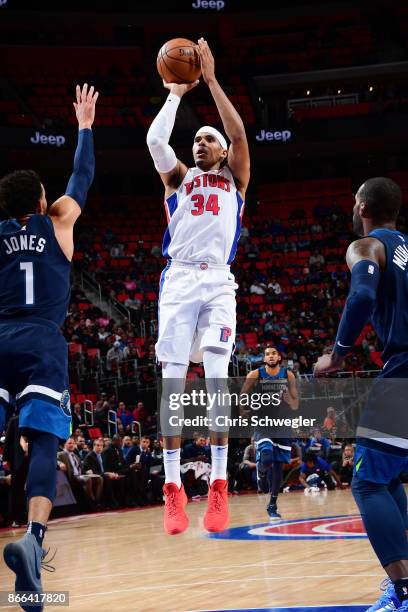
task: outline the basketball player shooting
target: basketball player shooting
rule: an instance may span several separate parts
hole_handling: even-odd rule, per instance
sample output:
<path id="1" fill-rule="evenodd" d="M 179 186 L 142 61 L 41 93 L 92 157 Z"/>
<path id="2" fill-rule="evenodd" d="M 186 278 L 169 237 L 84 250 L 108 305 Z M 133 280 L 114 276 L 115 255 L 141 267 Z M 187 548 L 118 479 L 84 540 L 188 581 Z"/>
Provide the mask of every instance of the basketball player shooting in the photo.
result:
<path id="1" fill-rule="evenodd" d="M 5 546 L 3 553 L 6 564 L 16 575 L 15 592 L 31 593 L 31 599 L 20 606 L 25 610 L 42 610 L 41 568 L 54 570 L 45 559 L 46 552 L 42 547 L 46 526 L 56 494 L 57 453 L 59 442 L 68 439 L 71 429 L 71 416 L 68 371 L 68 348 L 60 329 L 66 317 L 70 294 L 70 272 L 74 248 L 73 227 L 85 205 L 88 190 L 93 180 L 95 162 L 94 158 L 92 129 L 98 92 L 85 84 L 82 89 L 77 85 L 74 105 L 79 129 L 73 171 L 64 194 L 47 209 L 46 192 L 38 176 L 33 170 L 18 170 L 4 177 L 0 182 L 0 214 L 7 219 L 0 223 L 0 413 L 15 403 L 19 412 L 20 431 L 28 440 L 29 465 L 26 486 L 28 506 L 28 526 L 26 534 L 20 539 Z"/>
<path id="2" fill-rule="evenodd" d="M 147 144 L 165 188 L 165 203 L 168 225 L 163 242 L 163 254 L 169 261 L 161 276 L 159 306 L 159 333 L 156 348 L 157 359 L 162 363 L 163 384 L 167 391 L 162 395 L 161 424 L 164 437 L 165 498 L 164 529 L 169 534 L 182 533 L 188 526 L 188 518 L 184 510 L 187 500 L 180 478 L 180 430 L 165 430 L 163 403 L 170 392 L 183 394 L 189 361 L 203 362 L 208 393 L 216 393 L 228 378 L 228 366 L 234 341 L 236 324 L 235 280 L 229 269 L 237 248 L 246 191 L 250 175 L 250 163 L 248 145 L 243 121 L 223 91 L 215 76 L 214 59 L 207 42 L 201 38 L 197 47 L 200 58 L 203 79 L 208 86 L 218 110 L 225 132 L 231 143 L 229 148 L 225 137 L 212 126 L 200 127 L 195 136 L 193 146 L 194 167 L 189 168 L 177 158 L 169 142 L 181 97 L 199 83 L 187 84 L 163 83 L 171 93 L 148 131 Z M 226 472 L 228 447 L 228 428 L 214 428 L 210 430 L 212 462 L 212 468 L 207 510 L 204 519 L 204 526 L 208 531 L 217 532 L 226 528 L 229 521 Z"/>
<path id="3" fill-rule="evenodd" d="M 396 230 L 396 224 L 402 200 L 400 187 L 391 179 L 379 177 L 367 180 L 357 191 L 353 213 L 353 230 L 362 238 L 351 243 L 347 251 L 347 264 L 351 271 L 351 287 L 341 319 L 333 352 L 319 358 L 314 370 L 316 376 L 341 369 L 345 357 L 356 341 L 369 318 L 384 347 L 382 355 L 384 367 L 374 382 L 358 426 L 352 489 L 370 542 L 388 576 L 383 585 L 384 592 L 368 612 L 396 610 L 408 611 L 408 586 L 407 497 L 399 476 L 408 470 L 408 442 L 406 408 L 408 369 L 408 277 L 407 273 L 408 249 L 408 236 Z"/>

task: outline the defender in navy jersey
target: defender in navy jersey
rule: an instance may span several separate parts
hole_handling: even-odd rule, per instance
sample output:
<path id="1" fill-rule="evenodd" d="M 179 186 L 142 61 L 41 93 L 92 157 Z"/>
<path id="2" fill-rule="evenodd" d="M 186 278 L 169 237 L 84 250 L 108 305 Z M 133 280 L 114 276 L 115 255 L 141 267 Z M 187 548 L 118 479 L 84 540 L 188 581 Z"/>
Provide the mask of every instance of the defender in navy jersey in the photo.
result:
<path id="1" fill-rule="evenodd" d="M 18 409 L 20 432 L 28 439 L 29 467 L 26 488 L 28 504 L 28 528 L 24 538 L 6 545 L 3 553 L 6 564 L 16 574 L 15 591 L 42 592 L 41 567 L 45 554 L 42 543 L 56 491 L 56 457 L 59 441 L 64 440 L 70 435 L 71 423 L 67 344 L 60 330 L 66 316 L 70 293 L 70 273 L 73 254 L 73 227 L 85 204 L 87 193 L 94 177 L 94 161 L 92 127 L 98 93 L 85 84 L 82 89 L 77 85 L 75 108 L 79 130 L 73 170 L 64 195 L 47 208 L 45 190 L 37 174 L 31 170 L 19 170 L 4 177 L 0 182 L 0 233 L 0 414 L 11 408 Z M 43 610 L 43 605 L 27 607 L 21 603 L 22 609 Z"/>
<path id="2" fill-rule="evenodd" d="M 290 463 L 292 442 L 291 435 L 291 429 L 278 424 L 274 427 L 262 424 L 265 417 L 277 419 L 283 419 L 292 418 L 292 410 L 297 410 L 299 404 L 295 377 L 293 373 L 281 365 L 281 355 L 275 347 L 266 347 L 264 355 L 265 365 L 249 373 L 241 391 L 241 396 L 249 394 L 255 390 L 263 396 L 269 395 L 272 402 L 268 405 L 262 405 L 261 409 L 251 412 L 258 418 L 258 424 L 254 430 L 254 438 L 256 445 L 256 457 L 258 481 L 258 490 L 270 493 L 270 499 L 266 509 L 271 520 L 279 520 L 281 516 L 277 509 L 277 500 L 282 480 L 284 463 Z"/>
<path id="3" fill-rule="evenodd" d="M 399 476 L 408 470 L 407 400 L 408 372 L 408 237 L 395 228 L 401 204 L 401 190 L 395 182 L 387 178 L 374 178 L 365 182 L 357 192 L 353 215 L 354 233 L 364 237 L 350 244 L 347 253 L 347 263 L 351 271 L 351 287 L 341 319 L 333 352 L 320 358 L 315 367 L 315 376 L 341 369 L 345 356 L 354 344 L 366 322 L 370 319 L 384 347 L 382 355 L 384 366 L 380 376 L 375 381 L 357 430 L 357 444 L 355 454 L 355 468 L 352 486 L 355 499 L 359 507 L 369 539 L 388 576 L 384 593 L 369 610 L 408 610 L 408 585 L 407 498 Z"/>

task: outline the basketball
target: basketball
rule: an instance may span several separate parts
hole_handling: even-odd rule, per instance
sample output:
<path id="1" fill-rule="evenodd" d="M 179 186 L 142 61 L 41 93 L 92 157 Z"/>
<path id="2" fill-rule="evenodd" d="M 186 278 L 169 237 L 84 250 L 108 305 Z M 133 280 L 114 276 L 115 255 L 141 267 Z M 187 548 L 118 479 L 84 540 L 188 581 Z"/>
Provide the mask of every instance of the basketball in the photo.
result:
<path id="1" fill-rule="evenodd" d="M 160 75 L 166 83 L 193 83 L 200 77 L 201 73 L 200 59 L 196 47 L 195 43 L 190 40 L 182 38 L 176 38 L 168 41 L 163 45 L 159 51 L 157 59 L 157 68 Z"/>

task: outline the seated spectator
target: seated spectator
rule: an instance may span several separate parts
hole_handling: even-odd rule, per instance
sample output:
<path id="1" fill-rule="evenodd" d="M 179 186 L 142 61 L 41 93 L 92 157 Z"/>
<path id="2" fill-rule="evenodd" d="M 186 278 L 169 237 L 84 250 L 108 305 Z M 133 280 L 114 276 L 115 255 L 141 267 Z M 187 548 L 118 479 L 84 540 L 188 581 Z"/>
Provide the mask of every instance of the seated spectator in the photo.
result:
<path id="1" fill-rule="evenodd" d="M 206 444 L 206 440 L 204 436 L 199 434 L 196 439 L 191 444 L 186 444 L 182 451 L 181 458 L 181 464 L 182 480 L 188 497 L 193 497 L 201 495 L 205 495 L 208 491 L 208 484 L 211 471 L 210 466 L 211 459 L 210 450 Z"/>
<path id="2" fill-rule="evenodd" d="M 319 264 L 323 266 L 325 263 L 325 258 L 320 252 L 317 248 L 309 258 L 309 267 L 316 266 L 316 264 Z"/>
<path id="3" fill-rule="evenodd" d="M 185 461 L 189 460 L 202 461 L 210 463 L 211 457 L 209 448 L 206 444 L 206 439 L 203 435 L 199 434 L 195 440 L 191 443 L 185 445 L 182 454 Z"/>
<path id="4" fill-rule="evenodd" d="M 83 470 L 87 475 L 94 474 L 101 476 L 103 479 L 103 498 L 104 506 L 110 509 L 116 509 L 120 507 L 114 493 L 114 481 L 118 481 L 119 475 L 113 472 L 106 472 L 104 469 L 102 457 L 103 445 L 103 439 L 99 438 L 94 440 L 93 445 L 93 450 L 88 453 L 85 458 L 83 464 Z"/>
<path id="5" fill-rule="evenodd" d="M 256 445 L 252 436 L 251 443 L 245 449 L 242 462 L 238 472 L 236 486 L 237 490 L 246 489 L 256 489 L 257 487 L 256 453 Z"/>
<path id="6" fill-rule="evenodd" d="M 142 436 L 140 443 L 140 448 L 136 446 L 132 446 L 126 456 L 126 464 L 137 472 L 138 476 L 139 497 L 139 501 L 147 502 L 148 485 L 150 480 L 150 470 L 152 463 L 152 454 L 150 448 L 150 438 L 146 436 Z"/>
<path id="7" fill-rule="evenodd" d="M 280 285 L 276 278 L 272 278 L 271 282 L 268 284 L 268 288 L 272 289 L 273 293 L 276 295 L 278 295 L 282 293 L 282 290 Z"/>
<path id="8" fill-rule="evenodd" d="M 249 290 L 251 294 L 259 295 L 263 295 L 266 293 L 266 289 L 267 289 L 264 283 L 261 283 L 257 281 L 254 281 L 251 286 Z"/>
<path id="9" fill-rule="evenodd" d="M 125 435 L 122 440 L 122 449 L 123 455 L 126 461 L 126 459 L 127 455 L 132 448 L 132 440 L 130 436 L 126 435 Z"/>
<path id="10" fill-rule="evenodd" d="M 98 479 L 84 473 L 80 458 L 76 451 L 76 446 L 74 438 L 70 436 L 64 444 L 64 451 L 59 452 L 57 456 L 59 469 L 63 471 L 66 475 L 73 492 L 81 508 L 94 510 L 101 506 L 101 502 L 103 489 L 103 480 L 100 476 Z"/>
<path id="11" fill-rule="evenodd" d="M 313 450 L 317 454 L 323 458 L 327 459 L 329 454 L 330 448 L 330 440 L 323 436 L 320 430 L 316 430 L 313 436 L 310 437 L 305 450 Z"/>
<path id="12" fill-rule="evenodd" d="M 129 276 L 131 275 L 127 275 L 124 282 L 124 285 L 127 291 L 135 291 L 137 287 L 135 281 Z"/>
<path id="13" fill-rule="evenodd" d="M 339 476 L 325 460 L 318 456 L 312 451 L 308 451 L 306 454 L 306 458 L 300 469 L 299 480 L 303 487 L 308 490 L 314 488 L 319 489 L 322 487 L 326 486 L 328 490 L 333 490 L 335 487 L 334 478 L 339 488 L 343 488 Z"/>
<path id="14" fill-rule="evenodd" d="M 332 467 L 335 471 L 339 473 L 341 482 L 344 484 L 350 485 L 352 480 L 353 475 L 354 461 L 354 448 L 351 444 L 347 444 L 344 448 L 342 456 L 341 462 L 337 461 L 332 463 Z"/>
<path id="15" fill-rule="evenodd" d="M 76 450 L 78 455 L 81 461 L 82 462 L 89 451 L 88 452 L 87 444 L 85 438 L 81 435 L 82 436 L 78 436 L 75 438 Z"/>
<path id="16" fill-rule="evenodd" d="M 103 464 L 105 472 L 112 472 L 118 475 L 124 482 L 124 487 L 122 491 L 124 495 L 121 500 L 122 503 L 130 507 L 137 505 L 138 487 L 138 479 L 135 471 L 127 466 L 121 448 L 121 439 L 119 435 L 115 434 L 112 438 L 111 444 L 103 450 L 102 455 Z"/>

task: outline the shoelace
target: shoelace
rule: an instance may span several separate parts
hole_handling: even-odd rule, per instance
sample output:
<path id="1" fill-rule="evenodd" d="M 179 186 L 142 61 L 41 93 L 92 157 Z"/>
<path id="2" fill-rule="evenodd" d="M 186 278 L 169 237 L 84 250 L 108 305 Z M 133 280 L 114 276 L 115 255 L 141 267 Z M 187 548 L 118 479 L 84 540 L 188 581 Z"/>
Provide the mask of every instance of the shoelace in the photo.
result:
<path id="1" fill-rule="evenodd" d="M 49 562 L 53 561 L 57 551 L 57 548 L 54 552 L 52 556 L 48 559 L 46 558 L 50 551 L 50 547 L 48 550 L 43 549 L 41 564 L 42 569 L 52 573 L 55 572 L 55 567 L 49 564 L 51 563 Z"/>
<path id="2" fill-rule="evenodd" d="M 222 496 L 220 492 L 216 491 L 213 494 L 211 506 L 211 510 L 213 510 L 216 512 L 221 512 L 222 508 Z"/>
<path id="3" fill-rule="evenodd" d="M 171 493 L 167 498 L 168 514 L 169 516 L 173 517 L 177 512 L 176 495 L 175 493 Z"/>

